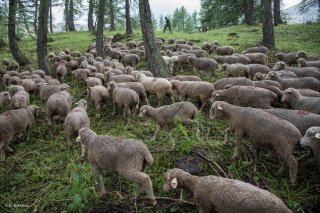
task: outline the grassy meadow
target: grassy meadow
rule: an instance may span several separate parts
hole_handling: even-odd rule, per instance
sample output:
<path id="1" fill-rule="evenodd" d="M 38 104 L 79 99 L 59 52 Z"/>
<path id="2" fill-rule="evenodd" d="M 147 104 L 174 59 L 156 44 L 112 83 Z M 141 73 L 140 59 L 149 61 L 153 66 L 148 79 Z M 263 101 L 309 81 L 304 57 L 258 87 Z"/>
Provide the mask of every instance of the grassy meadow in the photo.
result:
<path id="1" fill-rule="evenodd" d="M 52 135 L 48 131 L 46 119 L 46 111 L 38 97 L 33 97 L 31 102 L 40 106 L 35 126 L 27 133 L 14 138 L 11 142 L 11 146 L 15 150 L 14 154 L 8 154 L 6 163 L 0 163 L 0 212 L 151 212 L 198 212 L 196 207 L 187 203 L 174 200 L 159 199 L 156 207 L 151 206 L 146 200 L 136 200 L 132 199 L 135 189 L 134 184 L 114 174 L 104 174 L 107 194 L 102 198 L 98 197 L 96 179 L 91 175 L 88 161 L 80 158 L 80 145 L 74 141 L 71 153 L 68 152 L 66 145 L 66 133 L 62 123 L 55 123 Z M 162 190 L 163 182 L 163 175 L 167 169 L 173 168 L 178 160 L 183 158 L 200 165 L 201 169 L 200 175 L 218 175 L 245 181 L 259 186 L 270 191 L 280 197 L 290 209 L 296 212 L 316 212 L 320 207 L 320 170 L 314 157 L 306 157 L 299 161 L 297 186 L 291 188 L 288 171 L 277 177 L 276 172 L 280 167 L 281 163 L 278 157 L 264 149 L 260 154 L 260 160 L 257 174 L 253 174 L 253 167 L 252 162 L 254 149 L 246 140 L 242 140 L 241 151 L 241 156 L 239 160 L 231 160 L 234 146 L 230 137 L 228 146 L 223 146 L 224 132 L 228 125 L 226 121 L 209 121 L 208 116 L 209 105 L 197 118 L 200 124 L 201 136 L 197 138 L 192 131 L 188 131 L 178 123 L 173 132 L 173 140 L 169 141 L 167 132 L 162 131 L 156 141 L 150 141 L 157 125 L 151 120 L 142 120 L 140 125 L 135 117 L 132 124 L 126 127 L 126 119 L 122 119 L 122 111 L 118 108 L 115 116 L 111 117 L 112 105 L 109 100 L 108 111 L 98 114 L 89 100 L 88 114 L 91 119 L 91 128 L 99 134 L 104 134 L 134 138 L 146 143 L 154 158 L 153 166 L 147 168 L 146 172 L 152 178 L 155 197 L 167 197 L 192 201 L 191 197 L 186 191 L 178 190 L 167 193 Z M 196 46 L 205 41 L 218 41 L 224 45 L 231 45 L 240 53 L 247 47 L 257 45 L 263 36 L 261 26 L 240 26 L 217 29 L 203 33 L 186 34 L 175 32 L 173 34 L 156 32 L 157 37 L 193 40 Z M 276 44 L 276 49 L 270 52 L 269 60 L 274 62 L 274 53 L 278 51 L 296 51 L 303 50 L 320 57 L 320 24 L 312 25 L 282 25 L 275 28 Z M 58 52 L 66 48 L 84 52 L 89 44 L 93 42 L 93 36 L 87 32 L 70 32 L 49 34 L 48 52 Z M 21 51 L 31 60 L 31 64 L 21 70 L 31 68 L 37 68 L 36 57 L 36 42 L 30 38 L 25 38 L 18 43 Z M 68 76 L 66 81 L 70 86 L 70 92 L 74 99 L 73 104 L 82 97 L 86 87 L 84 83 L 78 85 L 72 76 Z M 0 50 L 0 58 L 12 58 L 9 48 Z M 206 73 L 202 72 L 198 74 L 204 79 L 211 82 L 216 80 Z M 308 151 L 296 148 L 294 155 L 299 158 Z M 135 32 L 132 39 L 137 41 L 142 39 L 141 32 Z M 155 97 L 150 96 L 151 105 L 155 106 L 157 101 Z M 144 69 L 146 65 L 143 60 L 137 67 Z M 237 33 L 238 37 L 228 37 L 228 33 Z M 117 32 L 105 31 L 105 35 L 113 35 Z M 176 143 L 176 150 L 172 151 L 172 144 Z M 219 78 L 223 77 L 225 73 L 218 72 Z M 182 74 L 194 72 L 186 69 Z M 1 82 L 0 89 L 4 89 Z M 1 112 L 8 109 L 4 108 Z"/>

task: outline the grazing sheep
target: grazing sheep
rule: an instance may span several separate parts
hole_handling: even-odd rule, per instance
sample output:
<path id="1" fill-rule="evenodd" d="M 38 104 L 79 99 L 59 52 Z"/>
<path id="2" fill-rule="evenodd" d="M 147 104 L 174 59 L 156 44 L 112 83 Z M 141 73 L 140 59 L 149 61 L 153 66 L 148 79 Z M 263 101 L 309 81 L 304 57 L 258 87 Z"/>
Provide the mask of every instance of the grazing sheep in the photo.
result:
<path id="1" fill-rule="evenodd" d="M 96 112 L 100 112 L 101 107 L 104 109 L 106 109 L 107 105 L 107 102 L 109 95 L 108 89 L 103 86 L 99 85 L 97 86 L 96 86 L 88 88 L 88 95 L 93 102 L 94 102 L 95 108 L 98 111 Z"/>
<path id="2" fill-rule="evenodd" d="M 274 65 L 273 70 L 277 71 L 278 70 L 285 70 L 290 71 L 294 73 L 299 77 L 313 77 L 318 79 L 319 81 L 320 79 L 320 69 L 319 69 L 315 67 L 287 67 L 285 63 L 283 62 L 278 62 Z"/>
<path id="3" fill-rule="evenodd" d="M 165 96 L 168 96 L 171 100 L 173 104 L 174 102 L 174 98 L 172 92 L 172 86 L 170 82 L 167 79 L 161 78 L 148 77 L 144 74 L 142 73 L 138 73 L 136 77 L 137 81 L 141 83 L 145 88 L 146 92 L 155 93 L 158 99 L 158 103 L 157 105 L 158 107 L 162 105 L 163 100 Z"/>
<path id="4" fill-rule="evenodd" d="M 299 58 L 304 58 L 306 60 L 310 61 L 319 60 L 319 58 L 311 55 L 303 51 L 299 51 L 296 56 L 299 60 Z"/>
<path id="5" fill-rule="evenodd" d="M 309 128 L 303 138 L 301 139 L 300 144 L 303 147 L 310 147 L 312 150 L 317 160 L 319 165 L 320 165 L 320 128 L 318 124 L 317 126 L 311 127 Z"/>
<path id="6" fill-rule="evenodd" d="M 251 62 L 249 58 L 243 55 L 234 54 L 236 55 L 220 56 L 216 56 L 214 59 L 220 64 L 225 64 L 223 63 L 232 64 L 238 63 L 245 64 L 250 64 Z"/>
<path id="7" fill-rule="evenodd" d="M 19 77 L 19 73 L 17 71 L 9 70 L 11 71 L 6 71 L 6 74 L 10 75 L 11 77 L 15 76 Z"/>
<path id="8" fill-rule="evenodd" d="M 128 66 L 127 65 L 126 70 L 127 75 L 132 75 L 136 80 L 136 77 L 138 73 L 142 73 L 149 77 L 153 77 L 153 75 L 150 71 L 142 70 L 134 70 L 132 67 Z"/>
<path id="9" fill-rule="evenodd" d="M 193 75 L 179 75 L 175 76 L 171 78 L 172 80 L 185 81 L 202 81 L 200 77 Z"/>
<path id="10" fill-rule="evenodd" d="M 150 105 L 149 104 L 146 92 L 144 86 L 139 82 L 128 82 L 124 83 L 118 83 L 116 84 L 120 87 L 128 88 L 134 90 L 139 96 L 140 100 L 143 100 L 144 101 L 146 105 Z"/>
<path id="11" fill-rule="evenodd" d="M 191 50 L 185 50 L 182 52 L 194 54 L 197 58 L 206 58 L 208 57 L 208 53 L 206 51 L 199 49 L 201 50 L 195 49 Z"/>
<path id="12" fill-rule="evenodd" d="M 113 110 L 112 117 L 113 115 L 114 117 L 116 104 L 118 105 L 118 106 L 123 108 L 123 118 L 127 117 L 127 124 L 130 124 L 131 120 L 131 114 L 135 115 L 139 108 L 139 96 L 134 90 L 127 88 L 123 87 L 119 87 L 116 82 L 112 81 L 111 80 L 108 84 L 108 91 L 112 91 L 113 103 Z"/>
<path id="13" fill-rule="evenodd" d="M 55 85 L 50 85 L 46 83 L 41 83 L 37 86 L 39 86 L 39 91 L 40 99 L 42 100 L 43 104 L 47 102 L 48 98 L 53 94 L 58 92 L 66 90 L 67 91 L 69 90 L 69 86 L 67 84 Z"/>
<path id="14" fill-rule="evenodd" d="M 45 71 L 41 70 L 34 70 L 33 69 L 32 74 L 36 74 L 41 76 L 41 78 L 44 78 L 47 74 L 46 75 Z"/>
<path id="15" fill-rule="evenodd" d="M 275 57 L 277 60 L 278 61 L 282 61 L 290 65 L 291 66 L 292 64 L 296 64 L 297 62 L 298 56 L 297 58 L 297 54 L 296 52 L 288 53 L 284 53 L 280 52 L 276 54 Z"/>
<path id="16" fill-rule="evenodd" d="M 33 80 L 29 79 L 23 79 L 21 84 L 25 89 L 25 91 L 31 94 L 35 95 L 37 91 L 37 85 Z"/>
<path id="17" fill-rule="evenodd" d="M 15 94 L 19 91 L 25 91 L 25 88 L 23 86 L 17 85 L 10 85 L 8 89 L 8 90 L 10 97 L 13 97 L 14 95 Z"/>
<path id="18" fill-rule="evenodd" d="M 227 72 L 227 76 L 232 77 L 244 77 L 249 78 L 250 76 L 249 68 L 245 65 L 237 63 L 238 64 L 230 64 L 230 65 L 225 63 L 225 64 L 222 65 L 222 70 L 225 70 Z"/>
<path id="19" fill-rule="evenodd" d="M 8 80 L 8 84 L 11 85 L 21 85 L 21 79 L 17 76 L 13 76 L 9 78 L 11 79 Z"/>
<path id="20" fill-rule="evenodd" d="M 117 83 L 131 82 L 135 82 L 137 80 L 131 75 L 126 75 L 124 74 L 120 75 L 116 75 L 114 74 L 110 71 L 109 71 L 105 73 L 106 82 L 115 81 Z"/>
<path id="21" fill-rule="evenodd" d="M 184 53 L 180 55 L 177 55 L 177 59 L 176 63 L 178 64 L 178 67 L 180 67 L 180 70 L 183 71 L 183 65 L 184 65 L 188 64 L 188 66 L 190 62 L 189 61 L 189 57 L 192 56 L 196 58 L 197 57 L 193 54 L 189 53 Z"/>
<path id="22" fill-rule="evenodd" d="M 134 54 L 128 54 L 122 53 L 122 58 L 124 65 L 128 65 L 134 68 L 135 69 L 136 69 L 136 65 L 139 63 L 140 59 L 140 57 L 138 55 Z"/>
<path id="23" fill-rule="evenodd" d="M 116 49 L 108 48 L 107 47 L 106 53 L 112 58 L 110 59 L 115 59 L 119 61 L 122 59 L 122 53 Z"/>
<path id="24" fill-rule="evenodd" d="M 72 145 L 72 138 L 78 136 L 78 131 L 82 128 L 89 127 L 90 125 L 90 120 L 88 116 L 86 111 L 87 107 L 87 103 L 86 100 L 82 99 L 77 103 L 77 107 L 76 107 L 66 116 L 64 124 L 66 129 L 67 135 L 67 145 L 68 149 L 71 149 Z"/>
<path id="25" fill-rule="evenodd" d="M 20 66 L 18 62 L 14 61 L 12 61 L 11 66 L 10 68 L 14 70 L 19 71 Z"/>
<path id="26" fill-rule="evenodd" d="M 282 200 L 277 197 L 277 196 L 266 190 L 261 189 L 250 184 L 242 181 L 210 175 L 211 176 L 195 176 L 180 169 L 170 169 L 165 174 L 163 189 L 167 191 L 178 187 L 189 191 L 192 195 L 201 213 L 213 213 L 211 212 L 222 213 L 226 212 L 231 213 L 243 213 L 252 212 L 267 213 L 271 212 L 276 213 L 291 213 L 290 209 L 286 207 Z"/>
<path id="27" fill-rule="evenodd" d="M 214 90 L 214 88 L 212 84 L 208 82 L 198 81 L 185 81 L 171 80 L 172 88 L 172 89 L 177 91 L 178 97 L 180 101 L 185 100 L 189 97 L 195 99 L 199 102 L 201 102 L 200 110 L 202 110 L 204 107 L 206 103 L 210 98 L 212 93 Z"/>
<path id="28" fill-rule="evenodd" d="M 243 52 L 242 52 L 243 54 L 252 53 L 260 53 L 267 54 L 268 50 L 269 49 L 263 46 L 259 46 L 257 47 L 252 47 L 247 49 Z"/>
<path id="29" fill-rule="evenodd" d="M 50 131 L 52 130 L 52 126 L 54 118 L 57 117 L 61 120 L 64 121 L 70 111 L 71 105 L 71 95 L 66 91 L 61 91 L 53 94 L 49 97 L 46 105 L 47 111 L 47 115 L 48 127 Z"/>
<path id="30" fill-rule="evenodd" d="M 195 122 L 194 120 L 198 112 L 198 111 L 195 105 L 190 102 L 184 102 L 178 102 L 170 105 L 166 105 L 158 108 L 154 108 L 148 105 L 143 105 L 140 109 L 139 117 L 141 118 L 145 117 L 152 118 L 158 125 L 154 134 L 154 135 L 151 140 L 154 141 L 157 137 L 159 131 L 163 128 L 168 131 L 174 128 L 174 119 L 179 118 L 181 119 L 181 123 L 188 126 L 192 126 L 196 125 L 197 129 L 197 136 L 199 133 L 199 125 L 196 120 Z M 171 131 L 170 133 L 170 138 L 171 136 Z"/>
<path id="31" fill-rule="evenodd" d="M 68 62 L 67 67 L 70 74 L 73 70 L 75 70 L 79 68 L 78 62 L 76 60 L 72 60 Z"/>
<path id="32" fill-rule="evenodd" d="M 316 67 L 320 69 L 320 63 L 319 59 L 318 61 L 307 61 L 303 58 L 300 58 L 296 61 L 298 62 L 298 66 L 301 67 Z"/>
<path id="33" fill-rule="evenodd" d="M 233 47 L 229 46 L 218 46 L 214 45 L 213 48 L 214 49 L 216 50 L 217 55 L 221 55 L 222 56 L 227 55 L 231 55 L 235 52 L 234 51 Z"/>
<path id="34" fill-rule="evenodd" d="M 300 94 L 300 95 L 304 96 L 313 97 L 320 97 L 320 92 L 314 91 L 315 90 L 305 89 L 297 89 L 297 90 Z"/>
<path id="35" fill-rule="evenodd" d="M 27 78 L 31 75 L 30 71 L 26 71 L 19 73 L 19 77 L 22 79 L 26 79 Z"/>
<path id="36" fill-rule="evenodd" d="M 237 85 L 249 86 L 253 85 L 253 83 L 250 79 L 243 77 L 233 77 L 229 78 L 223 78 L 216 81 L 213 84 L 215 90 L 221 90 L 225 88 L 225 86 L 230 85 L 236 86 Z"/>
<path id="37" fill-rule="evenodd" d="M 9 74 L 5 73 L 6 74 L 3 74 L 2 78 L 2 82 L 5 87 L 8 87 L 9 85 L 9 81 L 11 77 Z"/>
<path id="38" fill-rule="evenodd" d="M 25 91 L 18 91 L 18 92 L 14 94 L 11 98 L 10 103 L 10 109 L 15 109 L 26 108 L 29 104 L 30 106 L 30 100 L 29 93 L 28 93 Z"/>
<path id="39" fill-rule="evenodd" d="M 286 121 L 259 109 L 244 107 L 234 106 L 224 102 L 217 101 L 212 104 L 210 111 L 210 119 L 222 119 L 227 118 L 229 121 L 229 127 L 225 136 L 225 143 L 227 142 L 228 134 L 230 130 L 235 132 L 235 141 L 234 158 L 239 157 L 240 151 L 240 142 L 243 136 L 247 135 L 250 142 L 259 148 L 261 146 L 271 147 L 279 154 L 283 161 L 289 168 L 289 172 L 291 184 L 295 186 L 297 175 L 297 170 L 298 166 L 297 162 L 292 154 L 293 149 L 302 137 L 298 129 L 292 124 Z M 284 164 L 283 164 L 279 172 L 281 172 L 284 168 Z"/>
<path id="40" fill-rule="evenodd" d="M 301 110 L 295 110 L 285 109 L 275 108 L 273 109 L 266 109 L 265 111 L 276 116 L 289 122 L 296 126 L 299 131 L 300 131 L 301 135 L 304 135 L 309 128 L 313 126 L 320 126 L 320 115 Z"/>
<path id="41" fill-rule="evenodd" d="M 88 128 L 83 128 L 78 131 L 80 143 L 88 149 L 88 159 L 92 170 L 99 179 L 99 192 L 102 197 L 106 193 L 103 181 L 102 170 L 106 170 L 109 172 L 115 172 L 124 177 L 136 183 L 139 189 L 137 195 L 139 195 L 142 191 L 146 191 L 148 198 L 152 200 L 152 201 L 155 206 L 156 202 L 153 192 L 152 182 L 149 176 L 143 172 L 145 169 L 146 165 L 152 166 L 153 158 L 147 147 L 143 142 L 133 139 L 123 138 L 104 135 L 98 135 Z M 81 156 L 85 156 L 83 152 Z"/>
<path id="42" fill-rule="evenodd" d="M 260 64 L 247 64 L 249 65 L 245 65 L 248 67 L 250 76 L 251 76 L 251 79 L 253 79 L 254 75 L 259 72 L 263 74 L 266 74 L 270 72 L 271 70 L 268 66 Z"/>
<path id="43" fill-rule="evenodd" d="M 232 86 L 232 87 L 222 90 L 217 90 L 212 93 L 211 97 L 211 101 L 212 103 L 216 101 L 224 101 L 230 104 L 232 104 L 238 106 L 258 108 L 266 109 L 273 108 L 270 106 L 275 103 L 277 99 L 277 95 L 271 91 L 267 89 L 257 87 L 253 86 Z"/>
<path id="44" fill-rule="evenodd" d="M 171 45 L 175 43 L 175 39 L 173 38 L 168 38 L 168 44 Z"/>
<path id="45" fill-rule="evenodd" d="M 201 49 L 209 53 L 209 52 L 211 49 L 211 44 L 208 42 L 203 42 L 201 45 Z"/>
<path id="46" fill-rule="evenodd" d="M 3 58 L 2 61 L 2 65 L 4 66 L 4 70 L 8 70 L 7 69 L 10 65 L 10 60 L 6 58 Z"/>
<path id="47" fill-rule="evenodd" d="M 314 113 L 319 114 L 320 114 L 320 107 L 319 109 L 320 102 L 320 98 L 314 97 L 308 97 L 300 95 L 300 94 L 296 89 L 292 88 L 287 88 L 283 93 L 283 95 L 281 101 L 283 103 L 288 104 L 289 107 L 295 110 L 303 110 Z"/>
<path id="48" fill-rule="evenodd" d="M 4 162 L 6 158 L 5 151 L 13 152 L 13 150 L 9 145 L 10 142 L 15 135 L 21 134 L 32 127 L 35 121 L 34 115 L 35 117 L 37 107 L 35 105 L 31 105 L 26 108 L 7 111 L 1 114 L 0 115 L 0 162 Z"/>
<path id="49" fill-rule="evenodd" d="M 9 92 L 0 92 L 0 110 L 5 104 L 9 103 L 11 98 Z"/>
<path id="50" fill-rule="evenodd" d="M 262 53 L 246 53 L 248 54 L 244 54 L 244 56 L 248 57 L 250 60 L 252 64 L 261 64 L 266 65 L 268 63 L 268 59 L 266 55 Z"/>
<path id="51" fill-rule="evenodd" d="M 99 78 L 93 77 L 88 77 L 86 80 L 87 88 L 88 88 L 98 85 L 103 85 L 101 80 Z"/>
<path id="52" fill-rule="evenodd" d="M 294 78 L 298 78 L 298 76 L 294 73 L 290 71 L 286 70 L 280 70 L 282 71 L 277 71 L 277 73 L 281 79 L 287 79 Z M 264 80 L 265 80 L 267 76 L 267 74 L 263 74 L 259 72 L 258 72 L 253 76 L 253 80 L 259 80 L 257 81 Z"/>
<path id="53" fill-rule="evenodd" d="M 216 76 L 216 74 L 215 72 L 218 67 L 218 63 L 215 60 L 207 58 L 198 58 L 191 56 L 189 56 L 188 58 L 188 62 L 193 66 L 194 73 L 195 72 L 197 68 L 197 70 L 201 70 L 209 72 L 213 75 L 211 76 Z"/>
<path id="54" fill-rule="evenodd" d="M 74 74 L 75 78 L 76 79 L 79 84 L 81 80 L 84 81 L 89 77 L 92 76 L 92 72 L 91 74 L 90 70 L 86 69 L 77 69 L 73 71 L 72 70 L 72 74 Z"/>
<path id="55" fill-rule="evenodd" d="M 128 49 L 135 49 L 137 47 L 137 43 L 134 41 L 130 41 L 125 44 L 130 48 Z"/>

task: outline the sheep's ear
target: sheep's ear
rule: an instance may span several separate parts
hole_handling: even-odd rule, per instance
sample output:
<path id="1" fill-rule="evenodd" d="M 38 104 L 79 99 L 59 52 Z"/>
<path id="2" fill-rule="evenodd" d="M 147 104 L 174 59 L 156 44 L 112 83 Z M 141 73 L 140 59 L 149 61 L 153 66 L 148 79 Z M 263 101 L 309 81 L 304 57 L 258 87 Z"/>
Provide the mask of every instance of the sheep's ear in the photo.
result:
<path id="1" fill-rule="evenodd" d="M 144 113 L 146 113 L 146 110 L 141 111 Z"/>
<path id="2" fill-rule="evenodd" d="M 275 76 L 274 73 L 271 73 L 271 76 L 274 77 Z"/>
<path id="3" fill-rule="evenodd" d="M 79 105 L 79 102 L 74 103 L 77 105 Z"/>
<path id="4" fill-rule="evenodd" d="M 219 93 L 216 93 L 216 97 L 219 97 Z"/>
<path id="5" fill-rule="evenodd" d="M 218 110 L 223 110 L 223 109 L 219 104 L 218 106 Z"/>
<path id="6" fill-rule="evenodd" d="M 81 136 L 80 135 L 76 138 L 76 142 L 81 142 Z"/>
<path id="7" fill-rule="evenodd" d="M 177 178 L 174 178 L 172 179 L 170 184 L 173 189 L 176 189 L 178 185 L 178 183 Z"/>
<path id="8" fill-rule="evenodd" d="M 320 133 L 316 133 L 314 137 L 318 139 L 320 139 Z"/>

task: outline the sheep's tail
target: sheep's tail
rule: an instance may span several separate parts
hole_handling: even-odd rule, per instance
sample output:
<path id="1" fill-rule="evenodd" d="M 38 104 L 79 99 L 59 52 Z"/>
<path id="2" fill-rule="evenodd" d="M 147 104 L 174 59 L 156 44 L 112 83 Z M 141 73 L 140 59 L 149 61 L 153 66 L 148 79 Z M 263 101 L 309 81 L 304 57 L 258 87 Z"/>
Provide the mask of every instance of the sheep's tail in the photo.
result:
<path id="1" fill-rule="evenodd" d="M 144 155 L 144 161 L 142 171 L 144 171 L 147 165 L 150 166 L 152 165 L 153 161 L 153 157 L 149 151 L 147 150 L 145 150 Z"/>

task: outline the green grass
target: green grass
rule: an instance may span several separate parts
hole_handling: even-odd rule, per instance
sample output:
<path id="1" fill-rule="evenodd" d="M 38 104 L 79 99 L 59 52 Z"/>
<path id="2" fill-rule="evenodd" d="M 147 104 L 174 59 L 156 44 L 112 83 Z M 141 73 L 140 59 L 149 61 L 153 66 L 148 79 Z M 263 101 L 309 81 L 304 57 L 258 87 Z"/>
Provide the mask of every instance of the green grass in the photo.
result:
<path id="1" fill-rule="evenodd" d="M 116 175 L 105 175 L 105 183 L 107 191 L 106 197 L 98 198 L 96 190 L 97 185 L 90 173 L 90 167 L 86 160 L 80 159 L 80 145 L 74 142 L 72 153 L 68 153 L 66 146 L 66 136 L 63 124 L 55 124 L 53 133 L 49 134 L 45 118 L 45 108 L 41 107 L 36 124 L 29 132 L 20 137 L 15 137 L 11 143 L 16 153 L 8 155 L 7 162 L 0 164 L 0 212 L 59 212 L 75 210 L 85 212 L 89 211 L 96 212 L 104 211 L 109 212 L 133 211 L 146 212 L 197 212 L 197 209 L 162 201 L 159 202 L 157 207 L 153 207 L 144 201 L 129 201 L 134 192 L 134 184 Z M 244 140 L 241 146 L 241 156 L 239 160 L 232 160 L 233 146 L 232 142 L 233 138 L 229 138 L 231 144 L 223 146 L 224 132 L 228 124 L 224 121 L 209 121 L 208 116 L 208 107 L 199 119 L 201 126 L 201 138 L 196 138 L 190 131 L 187 137 L 183 135 L 184 129 L 176 128 L 173 135 L 178 152 L 170 152 L 172 145 L 166 133 L 162 132 L 155 142 L 150 141 L 156 126 L 151 120 L 143 120 L 140 125 L 135 118 L 133 124 L 125 129 L 126 122 L 122 117 L 121 112 L 118 108 L 116 116 L 111 118 L 111 104 L 109 101 L 108 110 L 100 115 L 95 112 L 92 103 L 89 103 L 88 112 L 91 119 L 91 128 L 99 134 L 106 134 L 134 138 L 145 142 L 154 157 L 154 164 L 146 170 L 153 182 L 155 196 L 165 197 L 180 198 L 180 190 L 168 193 L 162 191 L 163 175 L 167 169 L 174 167 L 176 159 L 180 157 L 182 150 L 190 150 L 190 143 L 203 151 L 206 158 L 217 163 L 227 173 L 228 177 L 252 183 L 256 180 L 262 187 L 267 189 L 283 199 L 287 206 L 296 212 L 312 212 L 320 198 L 318 191 L 319 187 L 320 172 L 315 158 L 308 158 L 299 162 L 298 179 L 298 186 L 291 188 L 287 170 L 281 177 L 274 175 L 280 166 L 280 160 L 265 150 L 261 153 L 258 174 L 252 175 L 252 147 Z M 236 46 L 236 51 L 240 52 L 248 46 L 255 45 L 261 40 L 261 27 L 237 26 L 219 29 L 203 33 L 187 34 L 174 32 L 173 34 L 157 32 L 155 36 L 167 38 L 171 37 L 198 40 L 197 45 L 204 41 L 218 41 L 222 44 Z M 297 25 L 282 25 L 276 28 L 276 51 L 293 51 L 304 50 L 320 57 L 319 43 L 320 25 L 309 26 Z M 88 32 L 73 32 L 49 35 L 48 52 L 58 52 L 66 48 L 84 52 L 87 46 L 92 42 L 92 38 Z M 18 43 L 22 51 L 33 63 L 27 66 L 36 68 L 36 43 L 30 39 L 25 39 Z M 71 93 L 75 101 L 79 99 L 85 88 L 84 84 L 78 85 L 70 75 L 67 80 L 71 88 Z M 201 175 L 222 175 L 216 166 L 201 160 Z M 2 49 L 0 53 L 0 57 L 12 58 L 8 49 Z M 227 33 L 236 32 L 240 38 L 228 39 Z M 133 40 L 141 40 L 141 32 L 135 32 Z M 212 82 L 213 78 L 202 72 L 201 77 Z M 190 200 L 191 196 L 183 191 L 183 199 Z M 304 151 L 297 148 L 295 156 L 300 156 Z M 34 97 L 33 103 L 41 106 L 40 100 Z M 151 96 L 151 105 L 156 105 L 156 98 Z M 116 32 L 105 32 L 105 35 L 112 35 Z M 145 66 L 144 62 L 138 65 L 141 69 Z M 217 76 L 222 77 L 223 73 L 219 72 Z M 20 204 L 20 209 L 14 206 Z M 270 62 L 274 59 L 270 56 Z"/>

